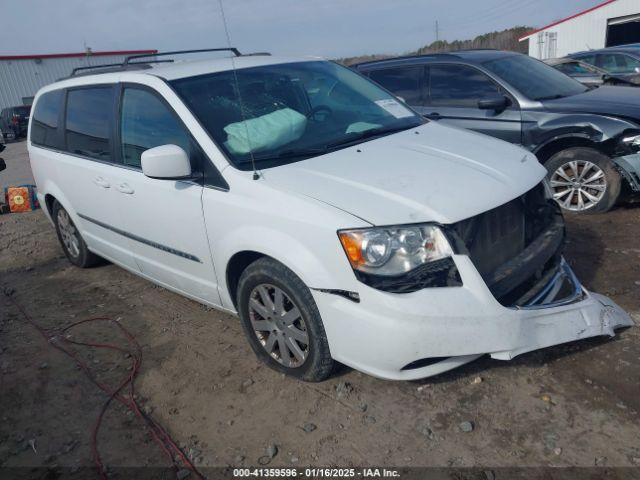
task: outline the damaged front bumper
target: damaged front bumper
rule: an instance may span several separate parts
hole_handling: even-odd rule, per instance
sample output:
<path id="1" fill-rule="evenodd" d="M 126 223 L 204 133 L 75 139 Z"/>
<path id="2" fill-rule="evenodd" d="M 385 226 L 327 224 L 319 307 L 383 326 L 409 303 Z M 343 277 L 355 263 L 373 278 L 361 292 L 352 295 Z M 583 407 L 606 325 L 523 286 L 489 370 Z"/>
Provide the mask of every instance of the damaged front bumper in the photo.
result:
<path id="1" fill-rule="evenodd" d="M 618 157 L 612 160 L 622 175 L 628 182 L 633 191 L 640 192 L 640 153 L 627 155 Z"/>
<path id="2" fill-rule="evenodd" d="M 333 358 L 361 371 L 384 379 L 409 380 L 436 375 L 488 354 L 494 359 L 508 360 L 523 353 L 555 345 L 596 336 L 613 336 L 616 329 L 634 325 L 630 316 L 608 298 L 585 290 L 564 260 L 542 289 L 524 305 L 509 307 L 500 304 L 493 295 L 467 255 L 456 255 L 454 259 L 463 280 L 463 286 L 422 290 L 402 295 L 386 293 L 361 285 L 359 303 L 320 291 L 312 291 L 324 323 Z"/>

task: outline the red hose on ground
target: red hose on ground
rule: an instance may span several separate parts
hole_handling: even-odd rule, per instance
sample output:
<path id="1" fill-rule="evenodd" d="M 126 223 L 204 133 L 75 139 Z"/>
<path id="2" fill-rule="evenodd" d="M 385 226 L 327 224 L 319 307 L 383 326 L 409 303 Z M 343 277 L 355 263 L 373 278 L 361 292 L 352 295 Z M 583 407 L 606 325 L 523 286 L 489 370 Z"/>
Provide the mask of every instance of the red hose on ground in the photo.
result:
<path id="1" fill-rule="evenodd" d="M 134 384 L 142 362 L 142 353 L 141 348 L 133 335 L 117 320 L 113 320 L 107 317 L 97 317 L 89 318 L 75 322 L 61 329 L 45 329 L 33 320 L 23 307 L 13 298 L 12 294 L 5 291 L 5 296 L 16 308 L 27 322 L 41 334 L 48 344 L 72 358 L 84 372 L 92 383 L 107 394 L 107 399 L 101 409 L 91 434 L 91 447 L 93 458 L 101 478 L 107 479 L 107 473 L 98 449 L 98 435 L 102 420 L 112 400 L 116 400 L 131 410 L 145 425 L 151 433 L 155 441 L 165 453 L 175 469 L 185 468 L 191 471 L 199 478 L 204 479 L 204 477 L 171 438 L 169 434 L 148 414 L 141 410 L 140 406 L 134 396 L 135 389 Z M 130 355 L 132 362 L 129 374 L 114 388 L 99 382 L 88 366 L 78 355 L 72 346 L 111 350 Z M 69 331 L 81 325 L 95 322 L 107 322 L 117 327 L 126 338 L 130 349 L 124 348 L 118 345 L 72 341 L 68 336 Z M 128 386 L 127 393 L 120 393 Z"/>

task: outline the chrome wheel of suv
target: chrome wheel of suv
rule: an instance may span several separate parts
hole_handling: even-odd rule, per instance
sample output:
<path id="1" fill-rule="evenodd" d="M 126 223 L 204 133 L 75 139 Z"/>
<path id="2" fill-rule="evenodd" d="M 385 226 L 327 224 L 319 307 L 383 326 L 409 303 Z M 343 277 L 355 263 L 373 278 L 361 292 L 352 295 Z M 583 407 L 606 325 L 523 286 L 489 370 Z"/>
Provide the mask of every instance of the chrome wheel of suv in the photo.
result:
<path id="1" fill-rule="evenodd" d="M 252 327 L 259 341 L 269 356 L 286 367 L 295 368 L 301 366 L 305 361 L 309 352 L 309 341 L 306 325 L 298 308 L 284 291 L 277 287 L 269 284 L 260 284 L 253 289 L 250 295 L 249 308 L 249 314 Z"/>
<path id="2" fill-rule="evenodd" d="M 607 189 L 607 183 L 605 174 L 601 168 L 594 163 L 584 160 L 573 160 L 560 165 L 552 174 L 550 180 L 550 185 L 554 193 L 554 199 L 565 209 L 572 211 L 584 211 L 594 207 L 601 201 L 604 196 Z"/>

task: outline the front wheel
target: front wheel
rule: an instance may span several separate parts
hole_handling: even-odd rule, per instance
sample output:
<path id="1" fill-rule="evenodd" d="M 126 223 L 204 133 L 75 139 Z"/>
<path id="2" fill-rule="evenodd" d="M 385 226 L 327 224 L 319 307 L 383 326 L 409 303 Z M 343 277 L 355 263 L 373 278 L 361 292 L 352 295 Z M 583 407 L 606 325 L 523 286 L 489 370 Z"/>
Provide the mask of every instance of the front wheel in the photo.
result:
<path id="1" fill-rule="evenodd" d="M 611 209 L 615 204 L 620 194 L 622 180 L 609 157 L 594 149 L 583 147 L 576 147 L 567 149 L 555 154 L 545 163 L 548 173 L 547 177 L 553 192 L 553 197 L 564 210 L 579 213 L 602 213 Z"/>
<path id="2" fill-rule="evenodd" d="M 331 373 L 333 364 L 326 335 L 320 314 L 309 289 L 296 274 L 280 263 L 270 258 L 265 257 L 258 260 L 245 269 L 240 278 L 237 294 L 238 311 L 244 331 L 255 354 L 265 363 L 273 369 L 305 381 L 316 382 L 326 379 Z"/>

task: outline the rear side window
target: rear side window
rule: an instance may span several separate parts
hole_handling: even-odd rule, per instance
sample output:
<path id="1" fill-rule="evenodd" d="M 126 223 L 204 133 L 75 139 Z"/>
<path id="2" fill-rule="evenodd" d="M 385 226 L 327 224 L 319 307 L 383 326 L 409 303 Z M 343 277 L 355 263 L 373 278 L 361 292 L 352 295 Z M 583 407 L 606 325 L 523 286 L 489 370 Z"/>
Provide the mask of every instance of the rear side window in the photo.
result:
<path id="1" fill-rule="evenodd" d="M 62 89 L 41 94 L 35 107 L 31 129 L 31 142 L 36 145 L 53 148 L 59 148 L 58 123 L 59 114 L 62 103 L 63 92 Z"/>
<path id="2" fill-rule="evenodd" d="M 423 67 L 416 66 L 410 67 L 387 68 L 370 72 L 369 77 L 374 81 L 396 95 L 403 98 L 405 102 L 411 105 L 422 105 L 422 77 Z"/>
<path id="3" fill-rule="evenodd" d="M 106 161 L 111 161 L 111 122 L 113 103 L 113 89 L 109 87 L 102 87 L 98 88 L 86 88 L 70 90 L 67 93 L 66 126 L 65 135 L 67 152 Z"/>
<path id="4" fill-rule="evenodd" d="M 191 143 L 189 134 L 165 104 L 155 95 L 145 90 L 133 88 L 126 88 L 123 95 L 121 112 L 121 151 L 124 164 L 135 167 L 141 167 L 141 156 L 144 151 L 151 148 L 167 144 L 173 144 L 182 147 L 191 158 Z"/>
<path id="5" fill-rule="evenodd" d="M 640 67 L 640 60 L 621 54 L 599 54 L 597 57 L 597 65 L 601 68 L 611 73 L 635 73 L 635 69 Z"/>
<path id="6" fill-rule="evenodd" d="M 478 100 L 501 93 L 497 85 L 486 75 L 475 68 L 462 65 L 435 65 L 430 68 L 430 96 L 431 104 L 437 106 L 470 107 L 477 108 Z"/>

